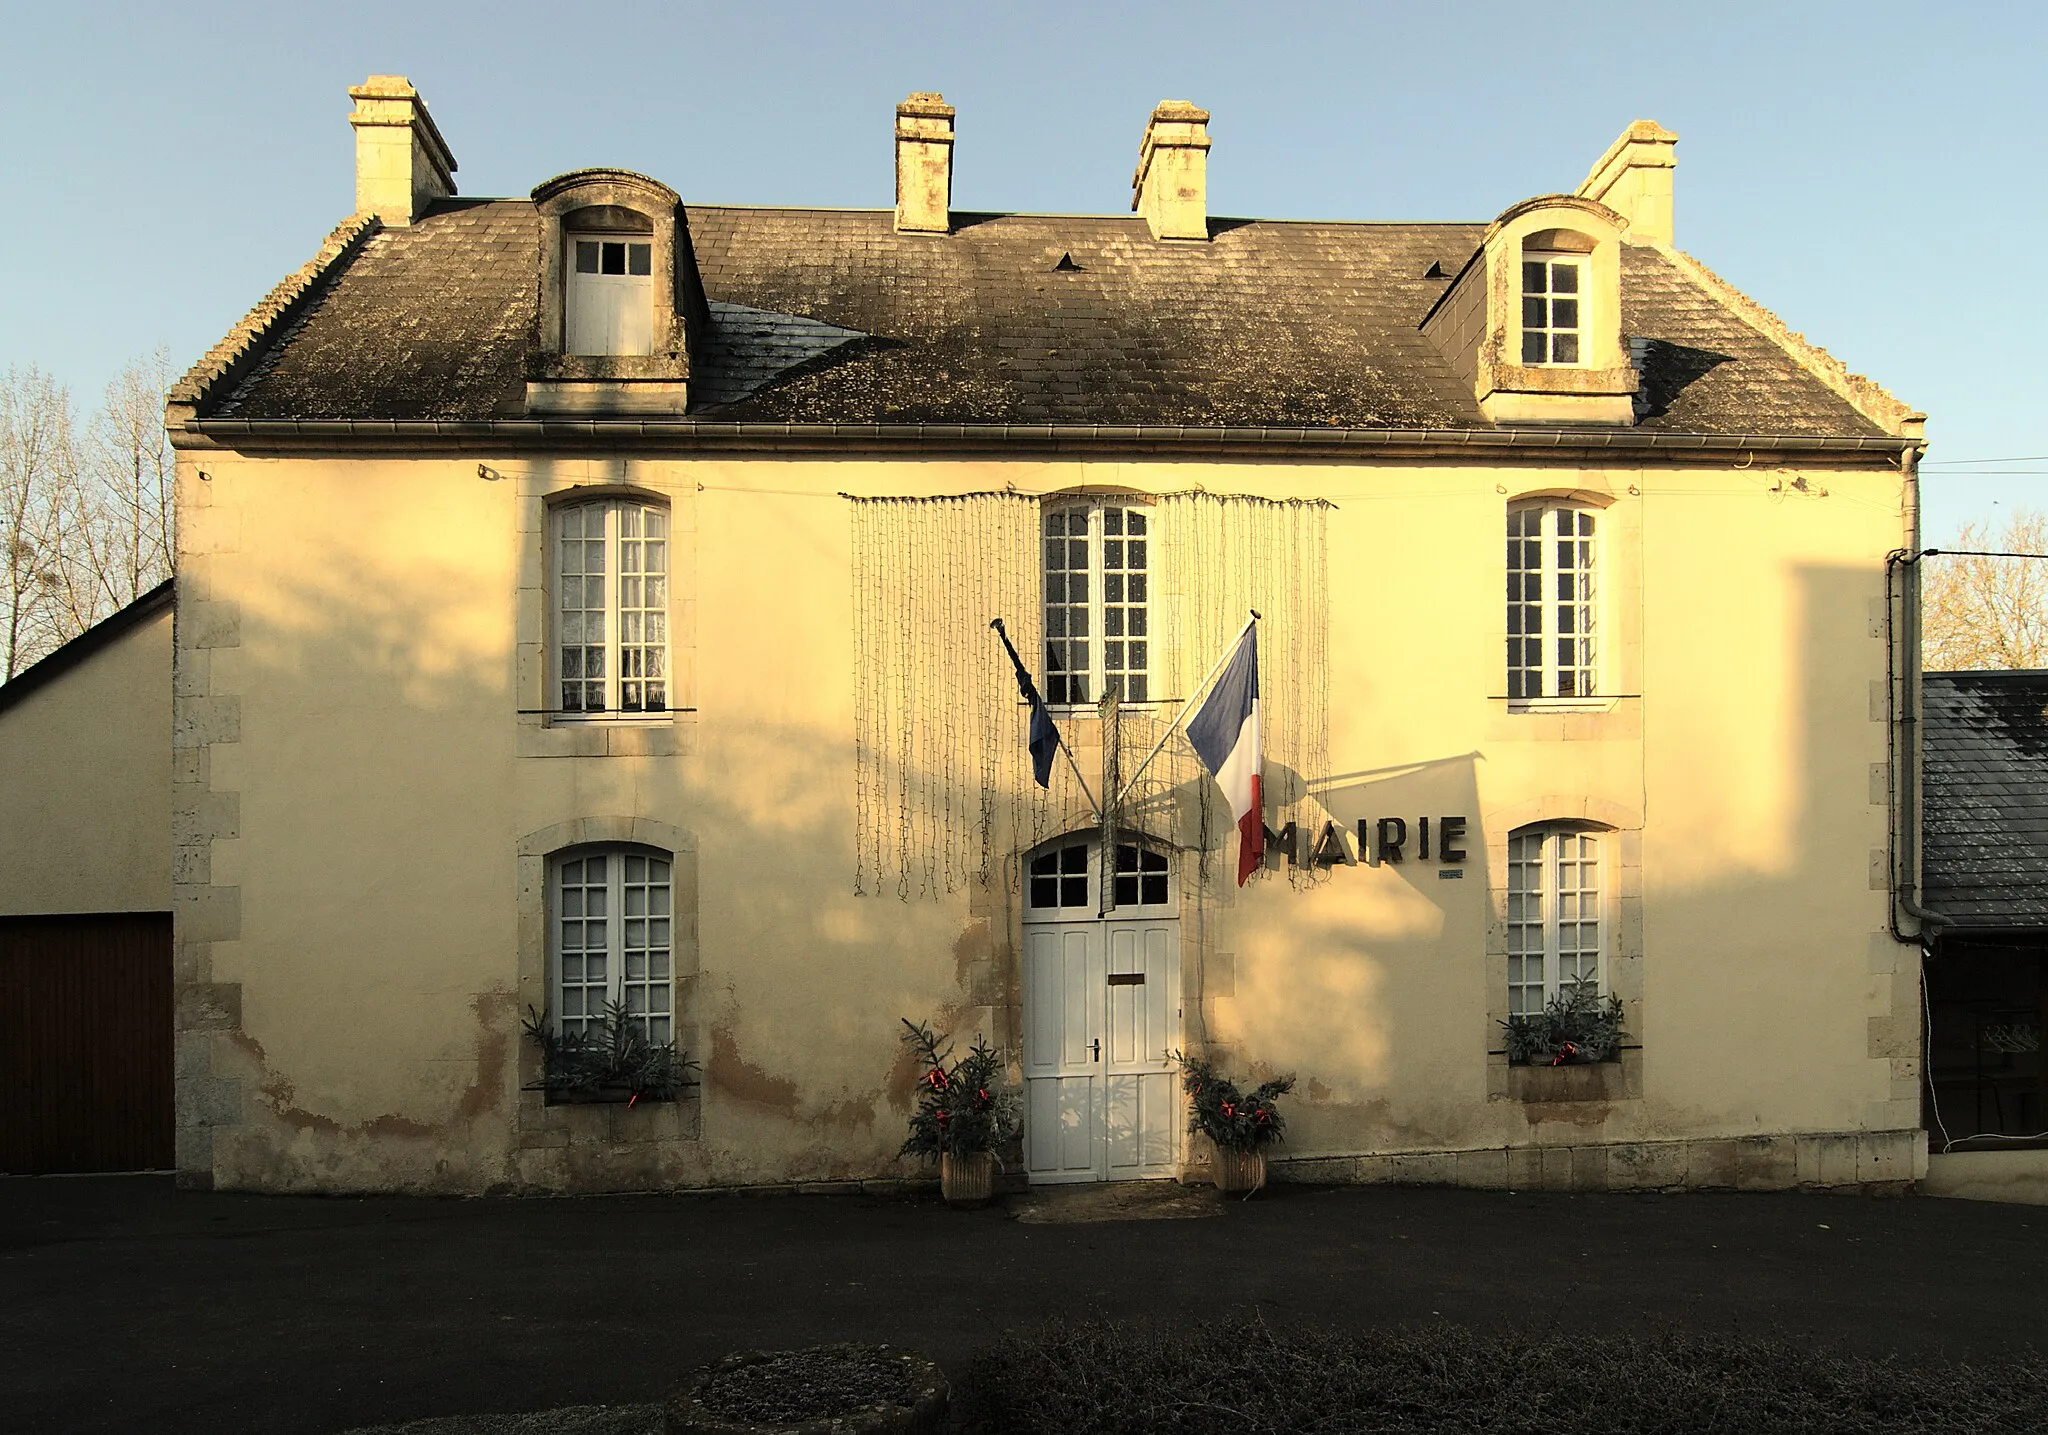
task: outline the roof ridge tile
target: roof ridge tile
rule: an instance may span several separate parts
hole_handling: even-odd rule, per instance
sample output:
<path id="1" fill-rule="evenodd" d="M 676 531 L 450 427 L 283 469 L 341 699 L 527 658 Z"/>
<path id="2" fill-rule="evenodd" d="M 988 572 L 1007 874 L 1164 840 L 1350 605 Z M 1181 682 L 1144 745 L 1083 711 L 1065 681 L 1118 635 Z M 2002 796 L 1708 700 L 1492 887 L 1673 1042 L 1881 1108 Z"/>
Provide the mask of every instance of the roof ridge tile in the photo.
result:
<path id="1" fill-rule="evenodd" d="M 1731 313 L 1786 351 L 1799 365 L 1886 433 L 1899 437 L 1914 437 L 1927 416 L 1900 400 L 1866 376 L 1849 371 L 1841 361 L 1799 332 L 1791 331 L 1780 317 L 1728 282 L 1691 254 L 1662 243 L 1650 246 L 1669 259 Z"/>
<path id="2" fill-rule="evenodd" d="M 332 268 L 359 249 L 361 244 L 384 227 L 377 216 L 365 213 L 350 216 L 328 234 L 314 257 L 272 288 L 241 320 L 170 389 L 168 401 L 197 406 L 206 403 L 223 381 L 264 341 Z"/>

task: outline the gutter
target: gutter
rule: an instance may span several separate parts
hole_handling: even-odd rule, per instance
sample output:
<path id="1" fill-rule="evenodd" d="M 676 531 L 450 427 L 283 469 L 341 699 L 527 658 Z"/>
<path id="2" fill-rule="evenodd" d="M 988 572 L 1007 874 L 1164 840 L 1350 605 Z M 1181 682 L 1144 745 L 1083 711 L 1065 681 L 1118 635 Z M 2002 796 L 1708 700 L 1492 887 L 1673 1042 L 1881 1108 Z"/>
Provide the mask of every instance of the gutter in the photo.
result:
<path id="1" fill-rule="evenodd" d="M 1887 555 L 1887 625 L 1891 623 L 1890 585 L 1895 574 L 1899 581 L 1898 630 L 1887 635 L 1888 666 L 1896 654 L 1899 671 L 1887 674 L 1888 732 L 1894 798 L 1891 933 L 1895 940 L 1929 948 L 1946 930 L 1959 926 L 1956 919 L 1928 909 L 1919 902 L 1921 810 L 1921 630 L 1919 562 L 1928 554 L 1920 547 L 1919 446 L 1915 444 L 1901 453 L 1904 487 L 1905 547 Z M 1918 923 L 1918 931 L 1909 935 L 1900 928 L 1901 913 Z"/>
<path id="2" fill-rule="evenodd" d="M 714 451 L 806 451 L 863 448 L 1064 452 L 1102 448 L 1180 453 L 1296 455 L 1378 454 L 1439 458 L 1464 451 L 1548 454 L 1781 455 L 1905 463 L 1920 441 L 1886 435 L 1835 437 L 1752 434 L 1696 434 L 1614 428 L 1364 429 L 1152 425 L 779 423 L 652 418 L 531 418 L 479 420 L 249 419 L 188 417 L 169 426 L 175 448 L 233 448 L 248 445 L 303 447 L 339 444 L 501 450 L 509 445 L 575 446 L 630 443 Z"/>

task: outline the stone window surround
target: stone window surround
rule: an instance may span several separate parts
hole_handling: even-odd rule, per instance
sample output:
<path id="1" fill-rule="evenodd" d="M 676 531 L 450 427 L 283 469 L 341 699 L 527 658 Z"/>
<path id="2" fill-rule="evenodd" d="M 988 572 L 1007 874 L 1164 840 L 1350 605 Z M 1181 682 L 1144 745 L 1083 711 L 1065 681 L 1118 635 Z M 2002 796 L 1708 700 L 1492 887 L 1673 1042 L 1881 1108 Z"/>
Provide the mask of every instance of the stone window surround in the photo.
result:
<path id="1" fill-rule="evenodd" d="M 516 639 L 517 755 L 521 757 L 682 756 L 695 750 L 695 484 L 675 478 L 669 466 L 625 460 L 538 466 L 516 478 L 519 548 Z M 665 504 L 669 514 L 669 711 L 665 714 L 556 722 L 550 717 L 559 700 L 551 690 L 552 534 L 552 511 L 563 503 L 628 497 Z"/>
<path id="2" fill-rule="evenodd" d="M 516 907 L 518 1011 L 550 1011 L 549 899 L 550 863 L 556 854 L 585 846 L 639 846 L 670 854 L 672 865 L 671 1003 L 675 1044 L 680 1052 L 701 1056 L 694 996 L 700 961 L 698 926 L 699 890 L 697 843 L 690 831 L 651 818 L 604 815 L 563 821 L 525 834 L 517 843 Z M 606 1141 L 615 1122 L 605 1107 L 549 1106 L 536 1086 L 541 1076 L 539 1051 L 521 1033 L 518 1063 L 519 1086 L 516 1121 L 519 1132 L 536 1134 L 581 1123 L 589 1131 L 568 1133 L 570 1141 Z M 694 1140 L 699 1130 L 700 1087 L 689 1087 L 673 1106 L 680 1111 L 671 1137 Z"/>
<path id="3" fill-rule="evenodd" d="M 1526 487 L 1501 488 L 1500 541 L 1493 542 L 1493 593 L 1506 594 L 1506 514 L 1514 509 L 1548 503 L 1571 503 L 1597 511 L 1595 562 L 1596 600 L 1595 694 L 1589 698 L 1509 699 L 1506 694 L 1507 612 L 1504 600 L 1494 605 L 1489 664 L 1497 686 L 1490 703 L 1496 711 L 1487 736 L 1494 738 L 1636 738 L 1641 733 L 1641 677 L 1642 508 L 1638 484 L 1629 484 L 1624 495 L 1609 487 L 1533 482 Z"/>
<path id="4" fill-rule="evenodd" d="M 547 181 L 532 193 L 541 227 L 540 346 L 542 353 L 578 371 L 563 377 L 633 378 L 654 376 L 640 371 L 655 361 L 680 354 L 684 347 L 683 323 L 677 297 L 677 239 L 680 196 L 660 182 L 624 170 L 581 170 Z M 564 356 L 567 240 L 580 210 L 623 209 L 645 220 L 652 238 L 652 289 L 655 297 L 651 360 Z"/>
<path id="5" fill-rule="evenodd" d="M 1596 202 L 1554 194 L 1515 205 L 1493 222 L 1484 240 L 1487 325 L 1477 364 L 1477 393 L 1487 417 L 1497 423 L 1587 422 L 1626 425 L 1634 423 L 1633 402 L 1639 384 L 1621 335 L 1620 251 L 1626 219 Z M 1531 252 L 1583 256 L 1580 325 L 1580 362 L 1570 365 L 1526 365 L 1522 363 L 1522 263 L 1526 244 Z"/>
<path id="6" fill-rule="evenodd" d="M 1488 1100 L 1640 1100 L 1642 1095 L 1643 943 L 1641 844 L 1643 821 L 1640 810 L 1619 803 L 1576 795 L 1552 794 L 1484 811 L 1489 887 L 1485 975 L 1487 995 L 1486 1034 Z M 1509 1015 L 1507 902 L 1509 837 L 1519 829 L 1552 823 L 1586 827 L 1610 834 L 1611 849 L 1606 858 L 1608 940 L 1603 990 L 1622 999 L 1627 1040 L 1619 1064 L 1549 1070 L 1509 1067 L 1501 1039 L 1502 1025 Z M 1562 1073 L 1564 1081 L 1547 1080 Z"/>

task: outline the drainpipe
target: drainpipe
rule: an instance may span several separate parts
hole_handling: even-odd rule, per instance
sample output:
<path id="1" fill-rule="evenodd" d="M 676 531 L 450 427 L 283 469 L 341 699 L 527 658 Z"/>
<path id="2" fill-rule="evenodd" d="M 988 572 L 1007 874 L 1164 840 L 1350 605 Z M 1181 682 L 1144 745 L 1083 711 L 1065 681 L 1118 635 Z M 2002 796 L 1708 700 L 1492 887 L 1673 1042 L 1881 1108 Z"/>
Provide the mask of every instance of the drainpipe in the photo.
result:
<path id="1" fill-rule="evenodd" d="M 1899 584 L 1899 631 L 1888 644 L 1888 662 L 1896 655 L 1900 670 L 1888 685 L 1893 790 L 1896 795 L 1894 824 L 1893 901 L 1889 927 L 1896 940 L 1928 948 L 1943 930 L 1957 925 L 1954 919 L 1923 907 L 1916 899 L 1920 869 L 1921 663 L 1920 560 L 1940 550 L 1919 548 L 1920 518 L 1918 467 L 1920 449 L 1916 446 L 1901 451 L 1905 506 L 1904 523 L 1907 546 L 1887 556 L 1888 589 L 1895 576 Z M 1909 935 L 1899 928 L 1901 912 L 1918 922 L 1919 932 Z M 1887 614 L 1893 611 L 1888 592 Z"/>

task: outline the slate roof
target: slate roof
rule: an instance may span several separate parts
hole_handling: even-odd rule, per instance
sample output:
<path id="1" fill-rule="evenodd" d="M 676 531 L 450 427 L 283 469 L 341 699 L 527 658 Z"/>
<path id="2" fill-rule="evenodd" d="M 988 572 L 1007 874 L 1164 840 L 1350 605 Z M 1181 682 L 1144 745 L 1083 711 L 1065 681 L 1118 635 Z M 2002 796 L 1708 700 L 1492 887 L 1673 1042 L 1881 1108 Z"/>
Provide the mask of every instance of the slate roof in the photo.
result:
<path id="1" fill-rule="evenodd" d="M 1923 905 L 1969 928 L 2048 928 L 2048 671 L 1930 673 L 1925 676 L 1922 701 L 1924 794 Z"/>
<path id="2" fill-rule="evenodd" d="M 800 423 L 1175 424 L 1205 427 L 1487 429 L 1472 392 L 1416 326 L 1445 288 L 1477 246 L 1485 225 L 1214 221 L 1209 244 L 1158 243 L 1138 218 L 959 214 L 951 236 L 896 235 L 891 212 L 693 207 L 687 219 L 713 321 L 692 376 L 692 418 Z M 199 416 L 248 419 L 480 420 L 524 415 L 524 383 L 538 361 L 539 222 L 530 200 L 444 200 L 412 227 L 385 230 L 345 249 L 229 386 L 207 394 Z M 1624 324 L 1645 377 L 1641 428 L 1683 433 L 1826 437 L 1879 436 L 1884 432 L 1817 374 L 1731 290 L 1651 249 L 1625 249 Z"/>

